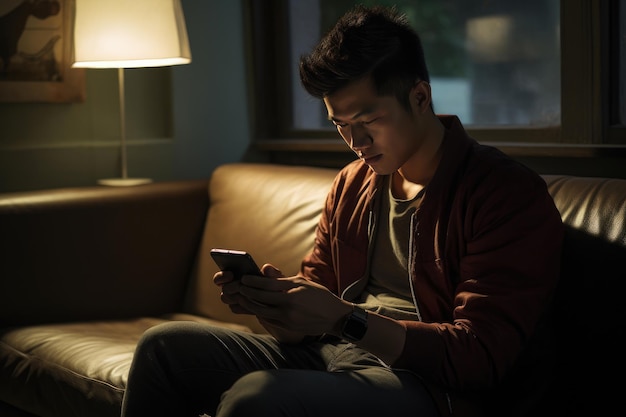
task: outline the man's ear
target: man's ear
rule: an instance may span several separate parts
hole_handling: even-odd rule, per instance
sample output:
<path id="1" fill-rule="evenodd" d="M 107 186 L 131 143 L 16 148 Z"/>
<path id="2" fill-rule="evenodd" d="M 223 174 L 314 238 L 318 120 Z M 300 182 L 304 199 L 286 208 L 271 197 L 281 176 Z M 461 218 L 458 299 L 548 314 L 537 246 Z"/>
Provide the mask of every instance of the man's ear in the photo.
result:
<path id="1" fill-rule="evenodd" d="M 420 111 L 424 111 L 430 108 L 431 98 L 431 89 L 430 84 L 422 80 L 421 80 L 416 83 L 411 92 L 411 98 L 416 106 Z"/>

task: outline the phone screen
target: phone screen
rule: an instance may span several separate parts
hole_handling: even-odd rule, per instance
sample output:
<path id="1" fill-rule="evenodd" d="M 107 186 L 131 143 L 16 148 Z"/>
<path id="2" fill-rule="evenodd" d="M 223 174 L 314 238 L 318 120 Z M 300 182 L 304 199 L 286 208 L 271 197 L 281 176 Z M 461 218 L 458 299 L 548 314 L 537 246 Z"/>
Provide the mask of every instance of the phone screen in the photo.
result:
<path id="1" fill-rule="evenodd" d="M 210 252 L 212 257 L 219 268 L 223 271 L 229 271 L 233 273 L 236 279 L 240 279 L 242 275 L 263 275 L 260 270 L 260 269 L 250 254 L 244 251 L 214 248 Z"/>

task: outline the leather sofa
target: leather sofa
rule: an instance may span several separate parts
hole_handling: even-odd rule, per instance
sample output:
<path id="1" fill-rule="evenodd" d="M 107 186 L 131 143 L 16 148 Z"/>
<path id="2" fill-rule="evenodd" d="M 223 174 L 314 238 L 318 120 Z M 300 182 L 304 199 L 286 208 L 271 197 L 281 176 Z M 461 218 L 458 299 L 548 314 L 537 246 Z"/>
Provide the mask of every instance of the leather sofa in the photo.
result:
<path id="1" fill-rule="evenodd" d="M 316 222 L 336 170 L 324 168 L 239 163 L 220 166 L 209 179 L 156 183 L 129 188 L 88 187 L 0 194 L 0 417 L 117 417 L 136 341 L 148 327 L 167 320 L 190 320 L 208 322 L 262 332 L 259 322 L 248 316 L 236 316 L 220 303 L 218 290 L 210 281 L 217 268 L 208 254 L 212 246 L 250 251 L 258 263 L 271 262 L 290 275 L 298 270 L 300 258 L 311 248 Z M 623 338 L 625 330 L 626 236 L 626 180 L 553 175 L 544 177 L 566 226 L 561 283 L 555 301 L 559 358 L 554 381 L 548 381 L 553 391 L 536 415 L 604 415 L 619 407 L 623 383 L 613 382 L 623 376 Z"/>

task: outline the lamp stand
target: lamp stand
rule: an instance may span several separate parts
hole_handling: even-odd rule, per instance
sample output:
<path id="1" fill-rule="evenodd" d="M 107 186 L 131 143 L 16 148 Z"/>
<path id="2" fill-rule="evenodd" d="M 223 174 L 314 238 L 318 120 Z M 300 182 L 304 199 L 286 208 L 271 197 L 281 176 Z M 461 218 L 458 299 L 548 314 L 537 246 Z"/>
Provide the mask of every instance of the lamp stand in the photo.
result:
<path id="1" fill-rule="evenodd" d="M 127 167 L 126 131 L 125 106 L 125 91 L 124 68 L 118 68 L 119 106 L 120 104 L 120 140 L 121 178 L 115 178 L 101 179 L 97 182 L 101 185 L 112 186 L 134 186 L 150 183 L 153 181 L 148 178 L 128 178 Z"/>

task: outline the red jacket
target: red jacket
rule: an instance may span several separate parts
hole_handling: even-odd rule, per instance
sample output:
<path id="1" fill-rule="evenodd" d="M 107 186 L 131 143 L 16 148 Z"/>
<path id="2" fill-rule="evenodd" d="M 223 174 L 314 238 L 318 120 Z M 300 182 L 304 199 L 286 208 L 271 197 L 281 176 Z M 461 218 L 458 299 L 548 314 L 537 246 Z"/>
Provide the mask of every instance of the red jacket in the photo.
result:
<path id="1" fill-rule="evenodd" d="M 465 406 L 496 409 L 502 404 L 524 408 L 541 384 L 541 372 L 547 371 L 545 360 L 548 343 L 544 323 L 559 275 L 560 255 L 563 230 L 560 216 L 542 178 L 494 148 L 479 144 L 468 136 L 456 116 L 440 116 L 446 128 L 441 162 L 423 197 L 411 243 L 411 277 L 420 321 L 406 321 L 407 336 L 402 354 L 393 366 L 411 370 L 424 377 L 441 406 L 442 414 L 471 415 L 462 411 Z M 369 263 L 370 222 L 376 220 L 374 207 L 382 178 L 359 159 L 345 167 L 336 177 L 319 222 L 314 249 L 303 261 L 301 273 L 350 301 L 357 296 L 359 285 L 367 279 Z M 347 288 L 354 283 L 355 291 Z"/>

